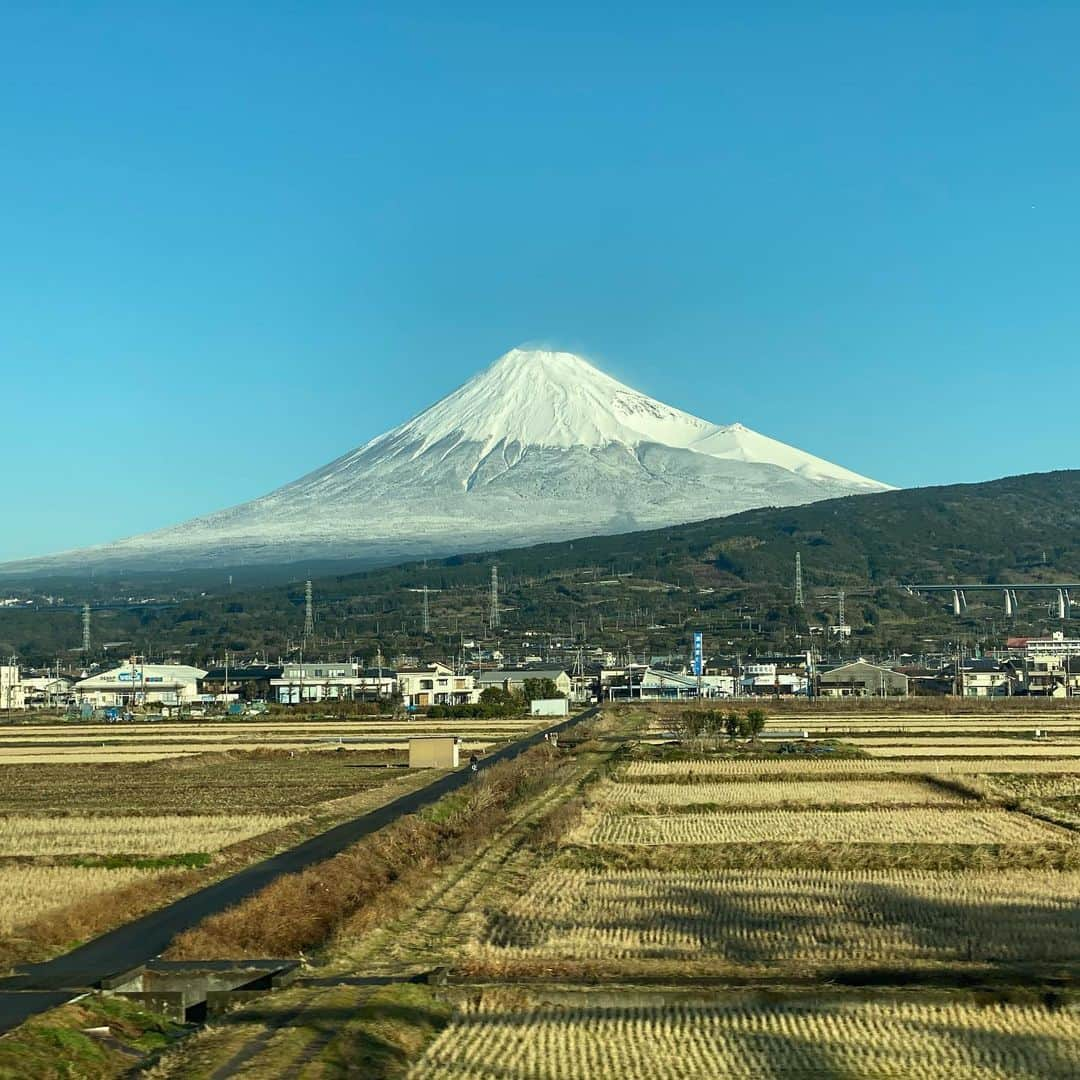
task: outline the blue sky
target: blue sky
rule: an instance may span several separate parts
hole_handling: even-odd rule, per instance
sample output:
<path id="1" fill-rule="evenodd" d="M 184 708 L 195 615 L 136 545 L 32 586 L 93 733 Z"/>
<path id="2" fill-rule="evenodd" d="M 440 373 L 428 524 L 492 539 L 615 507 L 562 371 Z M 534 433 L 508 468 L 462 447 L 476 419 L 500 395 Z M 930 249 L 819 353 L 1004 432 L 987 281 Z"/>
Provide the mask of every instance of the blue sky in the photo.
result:
<path id="1" fill-rule="evenodd" d="M 34 555 L 156 528 L 266 492 L 402 421 L 514 345 L 533 341 L 580 351 L 637 388 L 717 422 L 739 421 L 859 471 L 905 487 L 1080 466 L 1071 408 L 1080 391 L 1075 353 L 1080 329 L 1080 68 L 1074 59 L 1080 16 L 1077 5 L 540 5 L 262 4 L 0 4 L 0 203 L 0 432 L 5 494 L 0 559 Z"/>

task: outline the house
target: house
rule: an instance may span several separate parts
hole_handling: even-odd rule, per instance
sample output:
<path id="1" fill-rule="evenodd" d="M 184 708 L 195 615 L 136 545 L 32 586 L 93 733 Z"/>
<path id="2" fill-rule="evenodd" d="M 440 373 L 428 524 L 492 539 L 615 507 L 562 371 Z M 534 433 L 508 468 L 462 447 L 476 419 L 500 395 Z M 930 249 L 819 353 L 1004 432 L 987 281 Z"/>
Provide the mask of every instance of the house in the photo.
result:
<path id="1" fill-rule="evenodd" d="M 1009 665 L 991 658 L 974 658 L 961 661 L 958 681 L 964 697 L 992 698 L 1011 696 L 1015 691 L 1015 676 Z M 947 668 L 942 674 L 946 677 L 949 673 Z"/>
<path id="2" fill-rule="evenodd" d="M 189 665 L 171 664 L 150 664 L 134 659 L 118 667 L 78 681 L 74 688 L 76 700 L 81 703 L 102 707 L 140 705 L 150 703 L 169 705 L 180 705 L 192 703 L 199 697 L 199 681 L 206 676 L 206 671 Z"/>
<path id="3" fill-rule="evenodd" d="M 216 697 L 227 695 L 243 701 L 264 701 L 276 696 L 273 692 L 272 680 L 281 678 L 284 669 L 281 665 L 241 665 L 209 669 L 200 683 L 200 692 Z"/>
<path id="4" fill-rule="evenodd" d="M 447 665 L 436 662 L 425 666 L 397 671 L 397 689 L 405 706 L 411 708 L 442 705 L 475 704 L 479 701 L 480 689 L 472 675 L 458 675 Z"/>
<path id="5" fill-rule="evenodd" d="M 387 668 L 367 669 L 352 661 L 316 661 L 300 663 L 286 663 L 278 676 L 269 678 L 271 697 L 281 704 L 294 704 L 325 701 L 376 701 L 392 698 L 398 686 L 397 673 Z M 229 682 L 233 687 L 233 677 L 230 669 Z"/>
<path id="6" fill-rule="evenodd" d="M 866 696 L 887 697 L 907 697 L 909 690 L 908 676 L 892 669 L 859 659 L 821 673 L 818 677 L 819 694 L 824 697 L 862 697 Z"/>
<path id="7" fill-rule="evenodd" d="M 555 685 L 557 692 L 569 698 L 573 689 L 571 676 L 563 669 L 551 668 L 526 668 L 524 669 L 496 669 L 476 674 L 477 684 L 482 690 L 492 686 L 499 687 L 509 692 L 523 692 L 525 680 L 535 680 L 550 679 Z"/>
<path id="8" fill-rule="evenodd" d="M 74 679 L 64 675 L 54 675 L 50 676 L 38 676 L 23 678 L 22 683 L 24 690 L 26 708 L 42 708 L 64 706 L 74 703 Z"/>
<path id="9" fill-rule="evenodd" d="M 1070 659 L 1067 654 L 1055 653 L 1053 654 L 1029 654 L 1025 656 L 1023 667 L 1023 682 L 1027 695 L 1056 698 L 1066 698 L 1070 692 Z"/>

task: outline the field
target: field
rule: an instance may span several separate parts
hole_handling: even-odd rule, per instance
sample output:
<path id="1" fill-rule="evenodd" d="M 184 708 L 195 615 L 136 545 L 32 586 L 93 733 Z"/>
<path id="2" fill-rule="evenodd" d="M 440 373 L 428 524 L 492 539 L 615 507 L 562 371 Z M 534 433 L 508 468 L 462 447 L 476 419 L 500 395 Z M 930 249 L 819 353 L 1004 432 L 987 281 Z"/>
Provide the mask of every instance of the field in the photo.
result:
<path id="1" fill-rule="evenodd" d="M 465 1004 L 408 1075 L 411 1080 L 488 1080 L 495 1077 L 543 1078 L 547 1080 L 673 1080 L 771 1076 L 1009 1080 L 1075 1076 L 1080 1072 L 1080 1016 L 1037 1007 L 948 1003 L 818 1001 L 802 1004 L 714 1004 L 706 1002 L 592 1003 L 588 997 L 550 1002 L 491 992 Z"/>
<path id="2" fill-rule="evenodd" d="M 550 869 L 491 923 L 483 940 L 472 951 L 478 962 L 493 965 L 534 958 L 601 961 L 719 960 L 738 965 L 828 964 L 841 966 L 939 961 L 1080 961 L 1080 874 L 1037 871 L 970 872 L 753 870 L 691 871 L 656 870 L 596 872 Z"/>
<path id="3" fill-rule="evenodd" d="M 0 935 L 6 935 L 50 911 L 151 877 L 154 871 L 131 866 L 120 867 L 8 865 L 0 864 Z"/>
<path id="4" fill-rule="evenodd" d="M 473 783 L 318 867 L 276 882 L 264 892 L 182 934 L 164 954 L 170 960 L 303 955 L 306 965 L 290 988 L 223 1016 L 154 1065 L 154 1077 L 277 1075 L 542 1080 L 597 1078 L 923 1077 L 942 1080 L 1080 1075 L 1080 763 L 1076 719 L 1058 709 L 1055 741 L 1031 739 L 1033 712 L 1015 732 L 969 730 L 983 714 L 916 717 L 929 731 L 852 736 L 829 751 L 777 753 L 779 743 L 720 740 L 714 748 L 649 741 L 641 717 L 617 708 L 556 748 L 542 745 L 547 766 L 493 788 Z M 0 790 L 0 890 L 4 871 L 57 869 L 57 889 L 76 890 L 91 846 L 110 848 L 137 876 L 143 847 L 177 851 L 187 836 L 214 860 L 372 799 L 402 782 L 401 750 L 290 745 L 313 737 L 302 725 L 252 752 L 237 748 L 144 764 L 3 767 L 12 784 Z M 281 827 L 229 845 L 227 829 Z M 136 876 L 120 892 L 153 884 Z M 779 709 L 773 726 L 794 726 Z"/>
<path id="5" fill-rule="evenodd" d="M 114 815 L 90 817 L 72 815 L 55 817 L 15 816 L 0 818 L 0 856 L 24 856 L 94 854 L 170 855 L 191 852 L 215 852 L 228 845 L 250 837 L 283 828 L 296 819 L 279 815 L 194 815 L 126 816 Z"/>
<path id="6" fill-rule="evenodd" d="M 835 778 L 848 775 L 872 774 L 921 775 L 967 775 L 993 773 L 1067 774 L 1075 772 L 1078 766 L 1076 759 L 1055 756 L 1037 760 L 1018 759 L 1004 756 L 952 759 L 919 755 L 915 746 L 915 753 L 889 759 L 811 758 L 798 756 L 791 760 L 772 758 L 763 760 L 746 757 L 632 762 L 626 769 L 627 778 L 644 781 L 678 778 L 728 777 L 765 778 L 781 775 L 829 776 Z"/>
<path id="7" fill-rule="evenodd" d="M 593 796 L 598 802 L 607 807 L 672 807 L 705 805 L 723 807 L 791 806 L 798 807 L 872 804 L 925 805 L 962 803 L 965 799 L 961 794 L 917 780 L 897 779 L 850 781 L 840 784 L 829 781 L 791 779 L 750 783 L 705 781 L 695 784 L 659 783 L 621 783 L 606 785 Z"/>
<path id="8" fill-rule="evenodd" d="M 535 729 L 537 725 L 532 718 L 459 720 L 356 720 L 308 721 L 238 720 L 230 722 L 147 722 L 100 724 L 81 723 L 11 724 L 0 728 L 0 766 L 43 764 L 148 762 L 205 754 L 265 749 L 296 753 L 338 747 L 344 752 L 405 753 L 410 737 L 450 734 L 460 737 L 464 751 L 483 751 Z"/>

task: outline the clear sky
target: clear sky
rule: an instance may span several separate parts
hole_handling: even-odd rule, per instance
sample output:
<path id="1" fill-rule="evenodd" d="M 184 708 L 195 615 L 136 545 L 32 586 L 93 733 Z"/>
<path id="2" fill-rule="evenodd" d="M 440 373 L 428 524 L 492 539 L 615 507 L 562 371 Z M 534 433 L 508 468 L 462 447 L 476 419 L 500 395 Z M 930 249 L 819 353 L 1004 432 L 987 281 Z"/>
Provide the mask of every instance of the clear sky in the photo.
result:
<path id="1" fill-rule="evenodd" d="M 1080 5 L 980 4 L 628 4 L 40 3 L 0 3 L 0 442 L 3 464 L 0 559 L 41 554 L 160 527 L 264 493 L 408 418 L 514 345 L 533 341 L 581 352 L 637 388 L 716 422 L 740 422 L 864 473 L 905 487 L 1080 466 L 1076 428 L 1080 326 Z"/>

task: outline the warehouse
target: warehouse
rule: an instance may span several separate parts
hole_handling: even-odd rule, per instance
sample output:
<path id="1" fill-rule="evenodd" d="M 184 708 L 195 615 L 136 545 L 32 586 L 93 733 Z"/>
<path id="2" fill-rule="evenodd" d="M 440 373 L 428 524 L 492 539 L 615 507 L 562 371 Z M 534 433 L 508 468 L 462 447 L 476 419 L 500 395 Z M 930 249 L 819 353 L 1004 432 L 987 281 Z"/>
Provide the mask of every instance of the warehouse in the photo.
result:
<path id="1" fill-rule="evenodd" d="M 819 677 L 819 693 L 826 697 L 862 697 L 866 696 L 889 697 L 908 697 L 908 677 L 892 669 L 860 659 L 823 672 Z"/>

